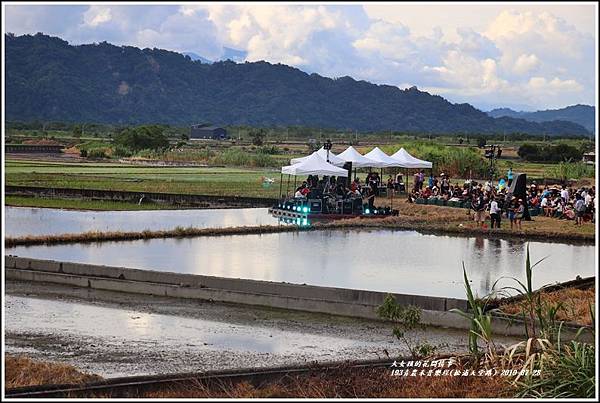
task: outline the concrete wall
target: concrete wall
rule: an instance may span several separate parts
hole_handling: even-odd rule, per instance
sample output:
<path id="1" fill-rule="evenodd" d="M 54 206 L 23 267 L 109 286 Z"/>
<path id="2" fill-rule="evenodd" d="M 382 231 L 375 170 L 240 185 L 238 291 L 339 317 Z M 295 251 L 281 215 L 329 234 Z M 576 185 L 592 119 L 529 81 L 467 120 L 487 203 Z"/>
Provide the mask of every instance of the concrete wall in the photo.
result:
<path id="1" fill-rule="evenodd" d="M 371 291 L 284 283 L 276 282 L 229 278 L 135 269 L 120 267 L 104 266 L 6 256 L 6 268 L 25 269 L 73 275 L 99 277 L 178 286 L 182 288 L 190 288 L 203 289 L 207 288 L 258 294 L 286 296 L 290 297 L 354 303 L 377 306 L 383 302 L 387 293 Z M 447 311 L 453 308 L 459 308 L 465 310 L 467 306 L 467 300 L 402 294 L 392 294 L 401 305 L 413 305 L 424 309 L 436 311 Z"/>
<path id="2" fill-rule="evenodd" d="M 215 301 L 330 314 L 370 319 L 377 319 L 376 310 L 388 293 L 379 292 L 240 279 L 162 272 L 118 267 L 102 266 L 5 256 L 5 270 L 7 279 L 56 283 L 102 290 Z M 421 323 L 428 325 L 468 330 L 471 326 L 468 320 L 457 314 L 448 311 L 453 308 L 467 309 L 467 301 L 458 299 L 399 294 L 393 294 L 399 304 L 404 306 L 413 305 L 422 308 Z M 498 318 L 493 321 L 493 330 L 494 334 L 523 336 L 524 328 L 520 322 Z M 575 334 L 576 329 L 566 327 L 563 336 L 566 340 Z"/>

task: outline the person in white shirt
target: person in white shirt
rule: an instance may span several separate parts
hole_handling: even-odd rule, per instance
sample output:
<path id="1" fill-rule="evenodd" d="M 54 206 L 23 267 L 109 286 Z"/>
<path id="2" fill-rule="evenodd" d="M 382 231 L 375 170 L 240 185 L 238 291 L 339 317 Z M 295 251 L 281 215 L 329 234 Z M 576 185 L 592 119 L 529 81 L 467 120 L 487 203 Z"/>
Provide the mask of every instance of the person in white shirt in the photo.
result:
<path id="1" fill-rule="evenodd" d="M 546 196 L 545 195 L 542 199 L 540 204 L 540 208 L 544 211 L 544 215 L 547 217 L 550 216 L 551 209 L 549 208 L 548 197 Z"/>
<path id="2" fill-rule="evenodd" d="M 593 197 L 590 193 L 591 192 L 587 192 L 585 196 L 585 205 L 589 208 L 591 208 L 592 207 Z"/>
<path id="3" fill-rule="evenodd" d="M 560 193 L 562 200 L 563 198 L 564 203 L 567 203 L 569 200 L 569 192 L 567 188 L 566 188 L 564 184 Z"/>
<path id="4" fill-rule="evenodd" d="M 501 212 L 497 202 L 494 197 L 495 196 L 491 196 L 491 200 L 489 209 L 490 213 L 491 222 L 491 226 L 492 230 L 495 226 L 499 229 L 501 224 Z"/>

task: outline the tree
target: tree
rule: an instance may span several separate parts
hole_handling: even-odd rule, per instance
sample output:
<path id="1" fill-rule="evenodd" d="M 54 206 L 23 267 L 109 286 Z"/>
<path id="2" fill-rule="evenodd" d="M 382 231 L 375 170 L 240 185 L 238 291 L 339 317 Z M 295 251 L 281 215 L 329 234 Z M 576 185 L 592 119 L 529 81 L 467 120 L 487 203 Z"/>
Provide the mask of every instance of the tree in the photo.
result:
<path id="1" fill-rule="evenodd" d="M 256 130 L 251 130 L 249 133 L 250 138 L 251 137 L 253 145 L 260 146 L 264 143 L 264 139 L 266 136 L 266 132 L 263 128 Z"/>
<path id="2" fill-rule="evenodd" d="M 132 128 L 126 128 L 114 137 L 115 144 L 128 148 L 134 151 L 138 151 L 144 149 L 148 149 L 155 150 L 167 148 L 169 146 L 169 142 L 167 138 L 163 133 L 164 129 L 160 126 L 156 125 L 149 125 L 145 126 L 140 126 Z"/>

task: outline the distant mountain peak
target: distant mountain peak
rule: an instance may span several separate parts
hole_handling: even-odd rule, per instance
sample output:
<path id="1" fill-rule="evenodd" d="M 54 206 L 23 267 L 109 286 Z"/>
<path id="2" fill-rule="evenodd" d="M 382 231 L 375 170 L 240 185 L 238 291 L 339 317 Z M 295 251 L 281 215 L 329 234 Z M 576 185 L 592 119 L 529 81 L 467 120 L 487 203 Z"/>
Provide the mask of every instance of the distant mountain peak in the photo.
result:
<path id="1" fill-rule="evenodd" d="M 234 48 L 223 47 L 223 55 L 216 60 L 211 60 L 204 57 L 194 52 L 182 52 L 183 55 L 188 56 L 194 61 L 200 61 L 204 63 L 210 64 L 219 61 L 223 61 L 230 60 L 236 62 L 243 62 L 247 56 L 247 52 L 245 51 L 233 49 Z"/>
<path id="2" fill-rule="evenodd" d="M 538 123 L 556 121 L 566 121 L 575 123 L 581 125 L 591 132 L 595 132 L 595 107 L 583 104 L 578 104 L 556 109 L 540 110 L 533 112 L 515 111 L 509 108 L 498 108 L 487 112 L 489 116 L 496 118 L 505 117 L 519 118 Z"/>

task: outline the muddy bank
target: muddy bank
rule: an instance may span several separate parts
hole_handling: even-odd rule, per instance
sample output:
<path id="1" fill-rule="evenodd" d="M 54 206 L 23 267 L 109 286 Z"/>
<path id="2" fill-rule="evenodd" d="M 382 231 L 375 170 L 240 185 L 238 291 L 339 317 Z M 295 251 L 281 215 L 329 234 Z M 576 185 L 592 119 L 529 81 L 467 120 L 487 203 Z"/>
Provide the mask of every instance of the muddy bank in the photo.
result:
<path id="1" fill-rule="evenodd" d="M 381 322 L 271 309 L 262 309 L 223 304 L 119 293 L 45 284 L 8 281 L 6 285 L 6 353 L 25 353 L 34 358 L 63 362 L 106 377 L 141 374 L 152 374 L 246 367 L 299 364 L 317 361 L 323 362 L 350 359 L 374 359 L 389 356 L 407 356 L 408 350 L 394 339 L 389 325 Z M 467 332 L 431 328 L 415 331 L 410 337 L 441 346 L 439 352 L 464 352 L 467 344 Z M 499 337 L 499 342 L 513 343 L 514 339 Z"/>
<path id="2" fill-rule="evenodd" d="M 475 228 L 461 224 L 440 224 L 395 217 L 378 219 L 370 219 L 358 218 L 328 222 L 319 222 L 305 227 L 278 225 L 267 225 L 215 228 L 196 228 L 192 227 L 184 228 L 179 227 L 172 230 L 129 232 L 112 231 L 104 232 L 97 231 L 74 234 L 10 237 L 5 238 L 5 247 L 32 245 L 50 245 L 76 243 L 88 243 L 110 241 L 118 241 L 167 238 L 186 238 L 190 237 L 265 234 L 292 232 L 345 229 L 360 230 L 386 229 L 391 230 L 410 230 L 417 231 L 423 234 L 460 236 L 465 237 L 485 237 L 491 239 L 516 239 L 547 242 L 569 243 L 590 245 L 595 243 L 595 234 L 574 233 L 513 231 L 508 229 L 495 230 Z"/>

